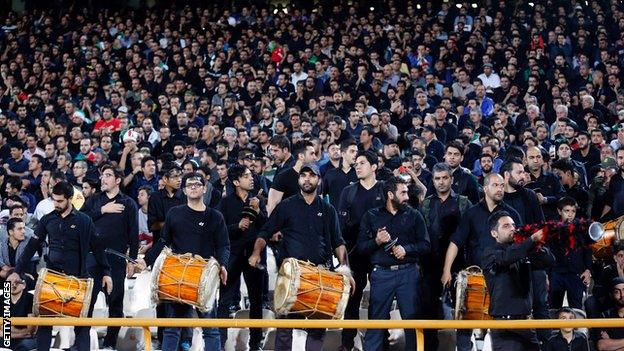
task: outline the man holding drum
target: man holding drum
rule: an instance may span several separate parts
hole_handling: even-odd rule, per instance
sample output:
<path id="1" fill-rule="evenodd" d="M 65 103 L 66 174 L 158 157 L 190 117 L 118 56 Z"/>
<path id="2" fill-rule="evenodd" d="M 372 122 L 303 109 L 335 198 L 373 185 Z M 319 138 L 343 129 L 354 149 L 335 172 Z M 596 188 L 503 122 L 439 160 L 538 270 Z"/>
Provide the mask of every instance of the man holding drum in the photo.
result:
<path id="1" fill-rule="evenodd" d="M 227 284 L 227 272 L 225 267 L 228 263 L 230 252 L 230 246 L 226 224 L 221 213 L 214 209 L 207 207 L 202 200 L 205 192 L 205 180 L 200 174 L 194 172 L 183 175 L 181 186 L 187 199 L 186 204 L 171 208 L 167 214 L 161 233 L 160 241 L 146 254 L 145 259 L 137 259 L 139 270 L 153 265 L 164 246 L 170 247 L 174 253 L 184 254 L 189 253 L 198 255 L 205 259 L 213 257 L 217 260 L 220 266 L 219 274 L 222 284 Z M 173 302 L 168 302 L 164 303 L 166 318 L 192 318 L 192 305 Z M 181 328 L 164 328 L 162 347 L 162 351 L 177 351 L 181 332 Z M 212 351 L 221 349 L 219 332 L 217 328 L 203 328 L 204 349 Z M 197 311 L 199 318 L 212 318 L 216 316 L 216 305 L 207 313 Z"/>
<path id="2" fill-rule="evenodd" d="M 340 265 L 337 271 L 350 271 L 345 243 L 342 237 L 336 211 L 331 205 L 323 201 L 317 194 L 317 189 L 320 183 L 320 172 L 315 163 L 306 163 L 301 167 L 298 177 L 300 194 L 294 195 L 280 202 L 270 216 L 268 221 L 260 232 L 256 240 L 253 253 L 248 261 L 252 267 L 257 267 L 261 260 L 261 253 L 273 233 L 280 231 L 283 236 L 280 248 L 283 252 L 285 258 L 293 258 L 303 261 L 308 261 L 319 266 L 330 267 L 333 253 L 337 257 Z M 325 334 L 325 329 L 308 329 L 305 350 L 312 351 L 321 351 Z M 275 345 L 275 350 L 294 350 L 292 329 L 277 329 Z M 350 278 L 352 292 L 354 288 L 354 282 Z"/>
<path id="3" fill-rule="evenodd" d="M 87 215 L 76 210 L 71 203 L 74 192 L 72 185 L 64 181 L 58 183 L 53 187 L 52 195 L 55 211 L 43 216 L 37 225 L 34 236 L 29 242 L 17 263 L 13 273 L 9 276 L 7 280 L 15 283 L 21 280 L 20 275 L 29 264 L 30 260 L 41 244 L 45 242 L 47 237 L 49 244 L 49 252 L 46 268 L 81 278 L 88 277 L 87 258 L 90 250 L 103 273 L 102 284 L 109 295 L 112 291 L 113 285 L 110 275 L 110 267 L 105 255 L 101 241 L 96 239 L 94 222 Z M 75 345 L 78 350 L 85 351 L 90 350 L 90 327 L 75 327 L 76 340 Z M 37 350 L 50 350 L 52 327 L 39 327 L 37 331 Z M 90 317 L 96 300 L 94 296 L 91 300 L 88 316 Z"/>

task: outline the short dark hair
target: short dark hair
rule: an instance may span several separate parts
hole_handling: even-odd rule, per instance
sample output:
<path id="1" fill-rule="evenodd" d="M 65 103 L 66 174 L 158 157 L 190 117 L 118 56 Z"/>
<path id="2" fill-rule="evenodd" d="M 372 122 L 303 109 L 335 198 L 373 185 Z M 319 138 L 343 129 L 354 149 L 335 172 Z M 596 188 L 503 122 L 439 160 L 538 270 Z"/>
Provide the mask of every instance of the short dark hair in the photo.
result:
<path id="1" fill-rule="evenodd" d="M 146 155 L 148 156 L 143 157 L 141 161 L 141 167 L 144 168 L 147 162 L 150 161 L 154 161 L 155 164 L 156 162 L 156 161 L 154 157 L 150 155 Z"/>
<path id="2" fill-rule="evenodd" d="M 116 179 L 120 179 L 123 178 L 123 172 L 119 169 L 109 164 L 105 164 L 100 168 L 100 172 L 102 173 L 107 170 L 109 170 L 113 172 L 114 176 Z"/>
<path id="3" fill-rule="evenodd" d="M 557 312 L 557 316 L 559 316 L 563 313 L 567 313 L 572 314 L 576 319 L 576 314 L 572 308 L 565 306 L 563 307 L 561 307 Z"/>
<path id="4" fill-rule="evenodd" d="M 449 149 L 450 148 L 454 148 L 458 150 L 463 157 L 465 151 L 464 149 L 464 145 L 463 143 L 456 140 L 454 140 L 447 143 L 445 151 Z"/>
<path id="5" fill-rule="evenodd" d="M 518 164 L 523 165 L 522 161 L 518 158 L 514 157 L 511 157 L 505 161 L 501 167 L 500 172 L 503 177 L 505 172 L 509 172 L 511 173 L 514 164 Z"/>
<path id="6" fill-rule="evenodd" d="M 503 217 L 511 217 L 510 213 L 506 211 L 502 210 L 496 212 L 489 216 L 487 223 L 490 231 L 497 229 L 499 219 Z"/>
<path id="7" fill-rule="evenodd" d="M 65 181 L 61 181 L 61 182 L 56 183 L 54 187 L 53 186 L 52 194 L 57 195 L 61 195 L 66 199 L 71 199 L 74 194 L 74 190 L 73 186 L 69 183 Z"/>
<path id="8" fill-rule="evenodd" d="M 356 146 L 357 148 L 357 143 L 355 140 L 350 138 L 350 139 L 343 140 L 340 144 L 340 148 L 341 152 L 346 152 L 347 150 L 350 146 Z"/>
<path id="9" fill-rule="evenodd" d="M 11 218 L 6 222 L 7 232 L 13 230 L 15 227 L 17 223 L 24 222 L 24 220 L 20 218 Z"/>
<path id="10" fill-rule="evenodd" d="M 432 168 L 432 174 L 443 172 L 447 172 L 451 177 L 453 176 L 452 173 L 453 173 L 451 167 L 447 164 L 443 162 L 438 162 L 440 163 L 436 163 Z"/>
<path id="11" fill-rule="evenodd" d="M 236 181 L 234 180 L 239 180 L 247 170 L 247 167 L 243 165 L 238 164 L 234 164 L 229 168 L 227 172 L 228 174 L 228 179 L 232 182 Z"/>
<path id="12" fill-rule="evenodd" d="M 576 208 L 579 206 L 578 205 L 575 199 L 571 197 L 567 196 L 564 196 L 557 201 L 557 209 L 562 211 L 565 206 L 571 206 Z"/>
<path id="13" fill-rule="evenodd" d="M 554 161 L 551 168 L 553 169 L 557 169 L 565 173 L 566 172 L 570 171 L 572 175 L 573 173 L 574 175 L 575 169 L 571 161 L 572 160 L 557 159 L 559 160 Z"/>
<path id="14" fill-rule="evenodd" d="M 145 185 L 138 188 L 137 194 L 141 191 L 143 190 L 144 191 L 147 193 L 148 197 L 150 197 L 154 191 L 153 188 L 147 185 Z"/>
<path id="15" fill-rule="evenodd" d="M 389 192 L 394 194 L 397 190 L 399 185 L 403 184 L 407 185 L 408 183 L 400 177 L 393 176 L 383 182 L 383 192 L 386 197 Z"/>
<path id="16" fill-rule="evenodd" d="M 363 151 L 359 151 L 356 157 L 356 159 L 360 157 L 365 157 L 370 164 L 378 166 L 379 162 L 379 158 L 378 158 L 377 154 L 369 150 L 361 150 Z"/>
<path id="17" fill-rule="evenodd" d="M 169 178 L 172 172 L 175 171 L 181 172 L 181 168 L 175 163 L 173 162 L 169 162 L 169 163 L 162 167 L 162 170 L 163 176 Z"/>
<path id="18" fill-rule="evenodd" d="M 296 159 L 299 154 L 304 154 L 307 148 L 311 146 L 312 147 L 314 147 L 314 145 L 311 141 L 307 140 L 303 140 L 299 142 L 298 142 L 294 145 L 293 146 L 293 152 L 292 152 Z"/>
<path id="19" fill-rule="evenodd" d="M 278 135 L 275 136 L 271 138 L 270 145 L 271 145 L 279 147 L 281 149 L 288 149 L 288 151 L 291 151 L 291 144 L 289 140 L 286 136 Z"/>

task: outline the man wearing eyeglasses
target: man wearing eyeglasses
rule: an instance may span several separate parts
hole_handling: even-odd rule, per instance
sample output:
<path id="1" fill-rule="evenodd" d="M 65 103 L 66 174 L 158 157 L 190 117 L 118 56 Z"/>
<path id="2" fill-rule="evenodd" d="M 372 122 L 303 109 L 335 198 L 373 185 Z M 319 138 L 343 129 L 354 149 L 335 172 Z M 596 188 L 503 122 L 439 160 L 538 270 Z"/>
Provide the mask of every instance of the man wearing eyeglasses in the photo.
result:
<path id="1" fill-rule="evenodd" d="M 110 165 L 104 165 L 101 170 L 101 192 L 91 196 L 82 209 L 83 212 L 90 216 L 95 225 L 97 237 L 104 247 L 123 253 L 129 252 L 131 258 L 136 259 L 138 252 L 138 229 L 137 206 L 133 199 L 120 192 L 120 185 L 123 178 L 122 172 Z M 131 262 L 126 263 L 124 259 L 110 255 L 108 259 L 111 267 L 111 277 L 113 281 L 113 291 L 105 297 L 109 308 L 109 317 L 123 317 L 124 276 L 132 277 L 134 270 L 134 266 Z M 87 259 L 87 266 L 90 274 L 94 279 L 94 296 L 102 289 L 100 283 L 103 272 L 96 263 L 91 253 Z M 108 327 L 103 347 L 115 349 L 120 327 Z"/>
<path id="2" fill-rule="evenodd" d="M 226 225 L 223 215 L 216 210 L 206 206 L 203 201 L 203 196 L 205 192 L 205 180 L 199 173 L 193 172 L 182 177 L 182 187 L 187 199 L 186 204 L 174 207 L 168 212 L 162 230 L 160 239 L 146 255 L 144 260 L 138 259 L 138 268 L 142 269 L 153 264 L 160 253 L 165 246 L 170 247 L 174 253 L 181 254 L 189 253 L 198 255 L 206 259 L 213 256 L 219 263 L 221 284 L 227 284 L 227 273 L 226 266 L 228 262 L 230 253 L 230 244 Z M 165 308 L 165 314 L 167 318 L 192 318 L 193 306 L 172 302 L 163 304 Z M 162 347 L 162 351 L 177 351 L 182 328 L 164 328 Z M 203 328 L 204 350 L 217 350 L 221 348 L 219 332 L 217 328 Z M 200 318 L 216 318 L 216 305 L 210 313 L 196 312 Z"/>

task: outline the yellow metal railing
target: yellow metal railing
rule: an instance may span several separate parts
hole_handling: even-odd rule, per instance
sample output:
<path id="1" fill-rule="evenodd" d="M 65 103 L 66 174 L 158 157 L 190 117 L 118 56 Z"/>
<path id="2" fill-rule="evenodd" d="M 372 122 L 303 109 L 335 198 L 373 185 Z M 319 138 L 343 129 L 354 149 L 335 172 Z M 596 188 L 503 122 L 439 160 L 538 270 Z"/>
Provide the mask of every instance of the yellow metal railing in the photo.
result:
<path id="1" fill-rule="evenodd" d="M 100 326 L 141 327 L 144 333 L 145 351 L 151 351 L 151 332 L 149 327 L 209 327 L 232 328 L 310 328 L 383 329 L 414 329 L 416 333 L 416 346 L 419 351 L 425 350 L 423 329 L 534 329 L 544 329 L 569 327 L 578 328 L 603 328 L 624 327 L 624 319 L 585 319 L 563 320 L 556 319 L 544 320 L 486 320 L 482 321 L 466 320 L 304 320 L 282 319 L 171 319 L 133 318 L 42 318 L 14 317 L 10 319 L 13 325 L 52 326 Z"/>

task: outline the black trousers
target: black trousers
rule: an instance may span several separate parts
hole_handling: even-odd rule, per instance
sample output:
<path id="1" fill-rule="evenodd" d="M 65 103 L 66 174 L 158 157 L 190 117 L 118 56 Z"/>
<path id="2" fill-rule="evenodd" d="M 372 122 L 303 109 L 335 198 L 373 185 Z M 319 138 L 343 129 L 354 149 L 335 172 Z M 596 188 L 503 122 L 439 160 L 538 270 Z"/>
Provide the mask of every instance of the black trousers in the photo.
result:
<path id="1" fill-rule="evenodd" d="M 123 309 L 124 289 L 126 270 L 126 261 L 120 258 L 109 255 L 108 260 L 111 267 L 111 278 L 113 282 L 113 289 L 110 295 L 104 290 L 109 311 L 109 318 L 124 318 Z M 102 284 L 103 272 L 92 254 L 89 254 L 87 261 L 87 267 L 90 275 L 94 280 L 92 299 L 95 303 L 98 294 L 102 289 Z M 107 332 L 102 346 L 116 348 L 117 338 L 121 327 L 107 327 Z"/>
<path id="2" fill-rule="evenodd" d="M 345 312 L 344 319 L 359 320 L 359 315 L 361 302 L 363 295 L 363 291 L 367 283 L 367 277 L 370 270 L 368 260 L 354 252 L 349 254 L 349 261 L 356 287 L 354 292 L 350 297 Z M 354 348 L 354 339 L 357 334 L 357 329 L 343 329 L 342 334 L 342 345 L 349 349 Z"/>
<path id="3" fill-rule="evenodd" d="M 545 270 L 533 270 L 531 274 L 533 294 L 533 319 L 550 319 L 549 310 L 550 309 L 548 295 L 548 290 L 546 285 L 547 281 L 547 274 Z M 548 341 L 552 333 L 552 329 L 538 329 L 536 332 L 539 340 L 544 344 Z"/>
<path id="4" fill-rule="evenodd" d="M 248 290 L 250 306 L 250 318 L 255 319 L 262 319 L 262 310 L 264 283 L 265 272 L 256 268 L 249 266 L 248 259 L 252 252 L 248 250 L 231 252 L 227 268 L 228 274 L 228 280 L 226 285 L 221 285 L 217 314 L 217 318 L 229 318 L 229 307 L 239 302 L 240 298 L 240 277 L 242 272 Z M 259 346 L 262 340 L 262 328 L 250 328 L 250 336 L 249 345 L 253 348 Z M 227 340 L 227 328 L 220 328 L 220 334 L 221 346 L 223 347 Z M 266 250 L 263 251 L 263 263 L 266 267 Z"/>
<path id="5" fill-rule="evenodd" d="M 444 257 L 440 258 L 432 255 L 427 255 L 424 259 L 422 264 L 423 274 L 423 282 L 421 288 L 421 311 L 423 319 L 429 319 L 434 320 L 441 319 L 441 311 L 442 309 L 440 297 L 441 297 L 443 288 L 440 279 L 442 275 Z M 439 343 L 437 329 L 424 329 L 425 344 L 429 350 L 437 350 Z"/>
<path id="6" fill-rule="evenodd" d="M 510 330 L 498 329 L 492 329 L 490 332 L 492 344 L 492 351 L 539 351 L 540 347 L 535 330 L 531 329 L 514 329 Z"/>

